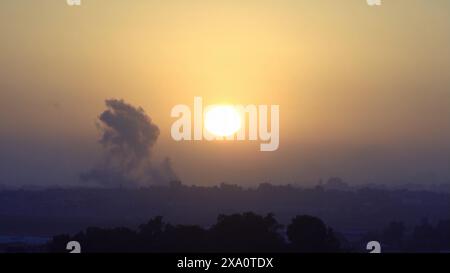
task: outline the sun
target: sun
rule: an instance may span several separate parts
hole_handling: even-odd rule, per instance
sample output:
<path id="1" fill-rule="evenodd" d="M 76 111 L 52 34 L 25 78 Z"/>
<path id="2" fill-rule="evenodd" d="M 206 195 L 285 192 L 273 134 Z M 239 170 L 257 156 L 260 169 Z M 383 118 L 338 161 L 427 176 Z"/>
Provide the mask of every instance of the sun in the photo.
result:
<path id="1" fill-rule="evenodd" d="M 241 118 L 239 113 L 234 107 L 225 105 L 223 106 L 213 106 L 209 108 L 206 112 L 204 121 L 206 130 L 210 133 L 216 136 L 225 137 L 230 136 L 237 132 L 241 127 Z"/>

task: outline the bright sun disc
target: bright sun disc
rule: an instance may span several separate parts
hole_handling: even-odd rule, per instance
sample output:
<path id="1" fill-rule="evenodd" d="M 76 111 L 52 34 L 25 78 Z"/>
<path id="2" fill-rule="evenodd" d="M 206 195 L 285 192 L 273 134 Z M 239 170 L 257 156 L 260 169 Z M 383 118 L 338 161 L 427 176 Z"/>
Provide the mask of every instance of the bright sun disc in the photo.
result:
<path id="1" fill-rule="evenodd" d="M 223 137 L 230 136 L 237 132 L 241 126 L 241 121 L 240 116 L 238 112 L 234 107 L 230 106 L 214 106 L 205 113 L 205 127 L 208 132 L 214 135 Z"/>

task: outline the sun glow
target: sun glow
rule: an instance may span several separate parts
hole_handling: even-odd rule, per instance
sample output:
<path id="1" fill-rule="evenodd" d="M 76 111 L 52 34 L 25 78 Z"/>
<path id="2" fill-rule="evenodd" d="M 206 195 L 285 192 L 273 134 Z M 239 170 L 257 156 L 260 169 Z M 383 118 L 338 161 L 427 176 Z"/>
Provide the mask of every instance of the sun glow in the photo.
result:
<path id="1" fill-rule="evenodd" d="M 214 135 L 223 137 L 230 136 L 237 132 L 241 127 L 241 118 L 239 113 L 234 107 L 230 106 L 214 106 L 205 112 L 205 127 L 208 132 Z"/>

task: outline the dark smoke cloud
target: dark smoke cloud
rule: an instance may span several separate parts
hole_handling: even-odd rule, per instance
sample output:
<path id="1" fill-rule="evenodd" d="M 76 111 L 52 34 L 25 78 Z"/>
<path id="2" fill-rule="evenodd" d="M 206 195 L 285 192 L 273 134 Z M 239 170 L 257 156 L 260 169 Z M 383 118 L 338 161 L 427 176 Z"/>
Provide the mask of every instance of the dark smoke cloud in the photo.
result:
<path id="1" fill-rule="evenodd" d="M 107 108 L 99 117 L 98 127 L 101 132 L 100 142 L 104 150 L 104 157 L 98 166 L 80 175 L 81 179 L 85 181 L 94 181 L 102 185 L 109 186 L 130 186 L 132 187 L 159 184 L 167 184 L 169 181 L 177 179 L 171 165 L 170 159 L 166 158 L 163 162 L 159 162 L 155 165 L 151 158 L 152 154 L 152 150 L 157 140 L 160 133 L 159 129 L 146 114 L 142 108 L 138 108 L 126 103 L 122 100 L 111 99 L 105 101 Z"/>

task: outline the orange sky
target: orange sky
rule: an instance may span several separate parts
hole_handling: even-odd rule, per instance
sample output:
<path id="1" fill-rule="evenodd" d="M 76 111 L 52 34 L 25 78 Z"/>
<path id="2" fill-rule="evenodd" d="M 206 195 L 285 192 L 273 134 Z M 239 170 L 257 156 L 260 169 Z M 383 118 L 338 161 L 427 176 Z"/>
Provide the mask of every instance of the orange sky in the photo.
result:
<path id="1" fill-rule="evenodd" d="M 63 0 L 5 0 L 0 2 L 0 146 L 4 151 L 0 157 L 0 183 L 33 183 L 30 178 L 42 176 L 41 183 L 71 183 L 76 180 L 77 173 L 94 161 L 98 135 L 94 123 L 107 98 L 121 98 L 134 105 L 142 106 L 160 128 L 156 157 L 170 156 L 181 179 L 187 183 L 212 184 L 224 181 L 249 184 L 266 181 L 278 183 L 314 183 L 320 178 L 337 175 L 356 182 L 384 179 L 394 180 L 432 174 L 449 179 L 450 124 L 450 2 L 446 0 L 421 1 L 417 0 L 384 1 L 381 7 L 368 7 L 364 0 L 263 1 L 143 1 L 83 0 L 82 7 L 68 7 Z M 176 143 L 170 138 L 171 108 L 176 104 L 192 104 L 194 96 L 202 96 L 207 104 L 227 103 L 236 104 L 279 104 L 281 121 L 280 150 L 272 153 L 259 153 L 259 143 Z"/>

